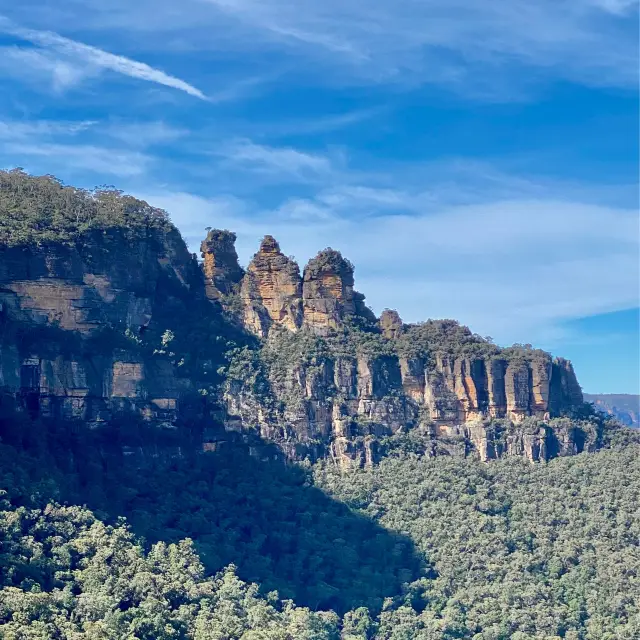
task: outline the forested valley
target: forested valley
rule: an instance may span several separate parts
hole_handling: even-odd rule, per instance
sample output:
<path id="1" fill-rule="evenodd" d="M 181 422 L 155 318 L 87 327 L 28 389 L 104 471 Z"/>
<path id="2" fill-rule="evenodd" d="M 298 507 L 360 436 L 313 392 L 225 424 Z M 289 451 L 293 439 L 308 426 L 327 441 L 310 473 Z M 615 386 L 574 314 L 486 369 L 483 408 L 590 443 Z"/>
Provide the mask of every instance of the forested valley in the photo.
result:
<path id="1" fill-rule="evenodd" d="M 311 465 L 286 463 L 276 456 L 255 457 L 244 444 L 230 442 L 218 452 L 128 459 L 102 435 L 62 424 L 16 424 L 15 416 L 2 416 L 0 460 L 2 494 L 0 636 L 12 640 L 69 638 L 106 639 L 368 639 L 389 640 L 473 638 L 477 640 L 565 638 L 578 640 L 635 639 L 640 635 L 640 451 L 636 432 L 618 428 L 607 450 L 534 464 L 517 457 L 484 463 L 471 459 L 424 457 L 414 443 L 400 438 L 385 460 L 373 468 L 345 471 L 326 461 Z"/>
<path id="2" fill-rule="evenodd" d="M 336 251 L 326 248 L 303 269 L 281 253 L 276 239 L 266 235 L 246 272 L 238 263 L 232 231 L 208 229 L 199 264 L 165 212 L 109 187 L 90 191 L 68 187 L 51 176 L 33 177 L 19 170 L 0 173 L 0 537 L 0 639 L 17 640 L 638 640 L 640 631 L 640 435 L 586 405 L 571 363 L 526 344 L 503 348 L 450 319 L 406 324 L 390 309 L 377 318 L 354 288 L 353 265 Z"/>

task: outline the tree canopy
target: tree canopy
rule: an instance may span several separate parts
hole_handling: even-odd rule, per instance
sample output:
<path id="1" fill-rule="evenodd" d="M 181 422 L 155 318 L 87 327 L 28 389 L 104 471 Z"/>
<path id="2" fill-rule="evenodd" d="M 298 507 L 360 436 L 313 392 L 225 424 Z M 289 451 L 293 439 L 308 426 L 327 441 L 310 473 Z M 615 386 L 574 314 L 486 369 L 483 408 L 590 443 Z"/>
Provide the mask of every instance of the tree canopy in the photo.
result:
<path id="1" fill-rule="evenodd" d="M 72 245 L 88 233 L 96 231 L 122 230 L 129 233 L 136 233 L 146 229 L 167 229 L 172 227 L 166 212 L 109 186 L 88 190 L 67 186 L 53 176 L 32 176 L 19 169 L 8 171 L 0 171 L 0 246 L 29 246 L 53 243 Z"/>
<path id="2" fill-rule="evenodd" d="M 635 437 L 621 438 L 610 449 L 535 465 L 516 458 L 483 463 L 465 458 L 427 458 L 410 448 L 396 448 L 375 468 L 345 472 L 326 462 L 307 468 L 253 455 L 244 445 L 228 442 L 216 453 L 177 456 L 169 450 L 154 456 L 123 456 L 115 451 L 122 443 L 70 430 L 9 429 L 5 423 L 0 434 L 0 486 L 4 487 L 0 512 L 0 636 L 18 640 L 47 638 L 218 639 L 483 640 L 591 640 L 636 639 L 640 631 L 640 448 Z"/>

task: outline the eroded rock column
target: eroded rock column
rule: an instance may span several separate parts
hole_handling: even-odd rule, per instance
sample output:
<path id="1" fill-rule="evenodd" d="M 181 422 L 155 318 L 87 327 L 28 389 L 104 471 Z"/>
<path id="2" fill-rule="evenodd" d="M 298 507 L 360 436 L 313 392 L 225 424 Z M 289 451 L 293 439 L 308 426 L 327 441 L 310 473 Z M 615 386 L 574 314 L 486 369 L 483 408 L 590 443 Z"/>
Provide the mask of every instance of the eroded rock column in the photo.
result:
<path id="1" fill-rule="evenodd" d="M 236 234 L 226 230 L 213 229 L 209 231 L 206 238 L 201 244 L 201 253 L 203 261 L 202 267 L 205 278 L 207 296 L 211 299 L 218 299 L 223 295 L 231 293 L 235 285 L 240 282 L 244 274 L 239 264 L 235 246 Z"/>
<path id="2" fill-rule="evenodd" d="M 248 267 L 242 282 L 241 295 L 244 311 L 244 323 L 248 329 L 263 337 L 267 336 L 271 327 L 275 325 L 294 331 L 300 328 L 302 321 L 302 283 L 297 263 L 283 254 L 276 240 L 271 236 L 265 236 L 258 251 L 254 256 Z"/>
<path id="3" fill-rule="evenodd" d="M 319 335 L 325 335 L 332 329 L 338 328 L 346 317 L 355 313 L 353 266 L 338 252 L 332 249 L 325 249 L 309 262 L 304 270 L 303 285 L 303 325 Z"/>

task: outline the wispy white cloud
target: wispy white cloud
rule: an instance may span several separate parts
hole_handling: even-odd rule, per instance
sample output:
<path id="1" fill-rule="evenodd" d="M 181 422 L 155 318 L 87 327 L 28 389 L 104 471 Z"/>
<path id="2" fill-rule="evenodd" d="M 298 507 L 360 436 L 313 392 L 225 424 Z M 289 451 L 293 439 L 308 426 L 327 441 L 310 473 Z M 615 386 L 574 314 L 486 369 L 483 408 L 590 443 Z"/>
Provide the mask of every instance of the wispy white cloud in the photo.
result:
<path id="1" fill-rule="evenodd" d="M 289 147 L 275 147 L 257 144 L 247 139 L 238 139 L 224 146 L 216 153 L 224 158 L 225 164 L 238 166 L 243 170 L 266 174 L 283 181 L 293 180 L 298 181 L 312 181 L 320 177 L 327 177 L 332 171 L 332 161 L 327 157 L 323 155 L 305 152 Z"/>
<path id="2" fill-rule="evenodd" d="M 77 159 L 88 152 L 91 157 L 88 168 L 93 169 L 108 166 L 100 160 L 96 163 L 96 158 L 111 154 L 115 161 L 128 158 L 127 166 L 120 175 L 138 175 L 143 165 L 147 164 L 147 156 L 139 155 L 140 151 L 154 147 L 173 143 L 189 134 L 188 129 L 170 125 L 162 121 L 131 121 L 115 120 L 97 121 L 15 120 L 0 120 L 0 140 L 15 144 L 3 148 L 5 155 L 15 152 L 28 155 L 45 157 L 63 155 L 69 157 L 71 164 L 77 166 Z M 108 172 L 118 174 L 119 168 Z M 139 168 L 132 171 L 131 167 Z M 69 164 L 65 161 L 62 166 Z"/>
<path id="3" fill-rule="evenodd" d="M 415 86 L 425 83 L 444 85 L 465 96 L 487 100 L 522 99 L 538 82 L 560 78 L 591 85 L 635 87 L 637 83 L 637 0 L 575 0 L 571 2 L 552 0 L 395 0 L 371 0 L 365 3 L 360 0 L 268 0 L 185 0 L 178 10 L 173 0 L 114 0 L 106 5 L 100 0 L 83 0 L 83 11 L 73 15 L 75 29 L 111 34 L 133 46 L 156 52 L 185 51 L 224 54 L 224 60 L 237 61 L 273 71 L 294 71 L 318 84 L 360 84 L 367 82 Z M 69 13 L 47 11 L 39 7 L 46 25 L 63 31 Z M 30 12 L 12 8 L 12 14 L 24 19 Z M 240 82 L 253 83 L 239 74 Z"/>
<path id="4" fill-rule="evenodd" d="M 113 54 L 103 50 L 62 36 L 54 32 L 29 29 L 16 25 L 4 17 L 0 17 L 0 31 L 43 48 L 46 51 L 55 52 L 62 59 L 53 59 L 49 54 L 19 49 L 23 57 L 31 56 L 31 62 L 53 70 L 55 80 L 61 88 L 77 82 L 78 68 L 106 69 L 130 77 L 174 88 L 201 99 L 206 99 L 205 95 L 198 89 L 185 81 L 138 61 L 126 57 Z"/>
<path id="5" fill-rule="evenodd" d="M 275 0 L 266 3 L 255 0 L 207 0 L 222 12 L 251 27 L 265 38 L 280 40 L 284 45 L 306 47 L 310 55 L 321 54 L 336 57 L 360 73 L 389 78 L 417 76 L 427 81 L 466 85 L 490 85 L 492 78 L 482 75 L 481 69 L 491 69 L 492 76 L 499 76 L 515 64 L 538 67 L 546 73 L 596 84 L 630 85 L 636 83 L 637 51 L 636 29 L 629 22 L 638 5 L 634 0 L 580 0 L 570 3 L 542 0 L 533 4 L 527 0 L 495 0 L 491 2 L 476 0 L 401 0 L 391 3 L 381 0 L 363 3 L 358 0 L 330 0 L 320 3 L 314 0 L 301 0 L 294 5 L 284 0 Z"/>
<path id="6" fill-rule="evenodd" d="M 113 121 L 102 124 L 102 133 L 107 136 L 125 143 L 134 148 L 145 148 L 156 145 L 160 145 L 174 142 L 188 135 L 189 133 L 188 129 L 171 125 L 163 121 Z"/>
<path id="7" fill-rule="evenodd" d="M 262 75 L 243 78 L 229 82 L 228 80 L 221 81 L 220 84 L 227 84 L 222 88 L 218 89 L 207 96 L 207 101 L 213 104 L 218 104 L 230 102 L 254 96 L 259 93 L 262 87 L 272 83 L 279 77 L 279 73 L 272 72 Z"/>
<path id="8" fill-rule="evenodd" d="M 55 93 L 61 93 L 77 85 L 89 77 L 95 77 L 98 73 L 96 69 L 78 64 L 74 61 L 60 58 L 50 51 L 14 46 L 0 47 L 0 69 L 3 74 L 18 79 L 23 82 L 28 82 L 37 87 L 50 84 Z"/>
<path id="9" fill-rule="evenodd" d="M 371 108 L 361 109 L 339 114 L 295 120 L 288 119 L 284 121 L 274 122 L 267 121 L 259 123 L 255 128 L 257 133 L 262 135 L 279 136 L 302 136 L 330 132 L 346 128 L 354 124 L 360 123 L 381 115 L 384 111 L 384 107 L 373 107 Z M 251 123 L 247 123 L 248 128 L 251 128 Z"/>
<path id="10" fill-rule="evenodd" d="M 81 145 L 46 143 L 10 142 L 3 145 L 1 158 L 11 158 L 10 166 L 21 166 L 35 173 L 51 173 L 51 167 L 57 167 L 58 171 L 68 172 L 79 171 L 84 174 L 88 172 L 100 175 L 110 175 L 126 178 L 137 176 L 145 173 L 151 161 L 151 157 L 139 152 L 89 145 Z"/>
<path id="11" fill-rule="evenodd" d="M 42 120 L 0 120 L 0 139 L 25 139 L 34 138 L 40 140 L 46 137 L 59 136 L 73 136 L 86 131 L 96 124 L 95 121 L 64 121 Z"/>

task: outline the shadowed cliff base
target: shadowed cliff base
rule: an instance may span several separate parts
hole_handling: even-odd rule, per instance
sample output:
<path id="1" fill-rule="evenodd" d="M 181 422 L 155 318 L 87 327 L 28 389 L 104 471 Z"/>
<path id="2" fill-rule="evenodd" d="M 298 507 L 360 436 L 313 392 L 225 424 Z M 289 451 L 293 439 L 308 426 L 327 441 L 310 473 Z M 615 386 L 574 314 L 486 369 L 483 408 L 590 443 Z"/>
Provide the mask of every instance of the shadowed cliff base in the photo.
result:
<path id="1" fill-rule="evenodd" d="M 125 515 L 134 533 L 149 543 L 192 538 L 208 571 L 214 572 L 233 562 L 241 579 L 258 582 L 266 591 L 277 590 L 282 597 L 316 609 L 332 609 L 341 612 L 361 606 L 379 610 L 384 598 L 400 594 L 403 585 L 431 573 L 409 539 L 380 527 L 312 485 L 308 473 L 299 466 L 284 463 L 274 447 L 256 440 L 247 446 L 233 437 L 218 443 L 219 451 L 202 454 L 184 445 L 185 437 L 132 424 L 91 431 L 78 424 L 29 419 L 25 414 L 15 414 L 5 403 L 0 416 L 0 488 L 7 488 L 18 503 L 42 506 L 52 500 L 73 504 L 84 504 L 105 520 L 113 522 Z"/>

